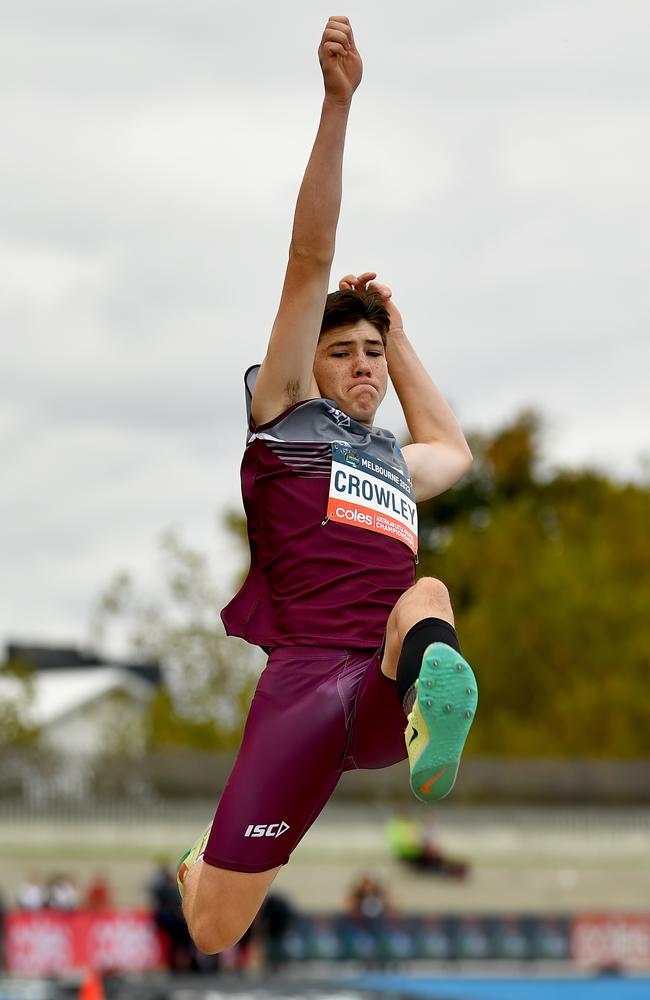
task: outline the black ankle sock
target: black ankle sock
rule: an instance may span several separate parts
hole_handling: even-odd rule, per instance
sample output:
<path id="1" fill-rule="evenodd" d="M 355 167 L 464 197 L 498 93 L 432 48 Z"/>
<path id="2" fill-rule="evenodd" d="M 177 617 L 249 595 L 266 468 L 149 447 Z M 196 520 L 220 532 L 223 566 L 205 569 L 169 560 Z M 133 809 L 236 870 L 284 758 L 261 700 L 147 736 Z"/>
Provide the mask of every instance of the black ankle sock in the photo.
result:
<path id="1" fill-rule="evenodd" d="M 406 714 L 410 713 L 415 696 L 415 690 L 414 686 L 419 674 L 424 653 L 428 645 L 435 642 L 443 642 L 461 653 L 460 646 L 454 627 L 450 623 L 438 618 L 431 617 L 420 620 L 409 631 L 405 637 L 397 666 L 396 681 L 399 696 Z"/>

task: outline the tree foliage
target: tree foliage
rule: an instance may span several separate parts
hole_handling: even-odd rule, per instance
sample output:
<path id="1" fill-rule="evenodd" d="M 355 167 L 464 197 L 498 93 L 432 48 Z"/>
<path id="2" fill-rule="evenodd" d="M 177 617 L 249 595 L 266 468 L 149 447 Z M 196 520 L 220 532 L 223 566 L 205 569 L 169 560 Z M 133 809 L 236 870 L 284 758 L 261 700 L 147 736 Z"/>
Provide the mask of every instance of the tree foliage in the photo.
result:
<path id="1" fill-rule="evenodd" d="M 421 539 L 420 575 L 438 576 L 449 588 L 464 652 L 477 669 L 480 693 L 479 713 L 467 749 L 475 753 L 530 756 L 650 757 L 650 710 L 645 691 L 650 665 L 650 488 L 638 483 L 616 483 L 597 470 L 560 470 L 545 476 L 540 470 L 541 421 L 535 414 L 525 413 L 491 436 L 472 436 L 475 465 L 464 481 L 441 497 L 420 505 Z"/>
<path id="2" fill-rule="evenodd" d="M 151 749 L 180 746 L 206 750 L 233 747 L 238 744 L 243 723 L 261 664 L 259 655 L 240 640 L 226 637 L 219 615 L 224 599 L 212 580 L 207 557 L 184 543 L 175 531 L 169 530 L 162 536 L 160 549 L 162 593 L 157 597 L 141 597 L 129 573 L 123 571 L 117 574 L 98 602 L 94 625 L 95 636 L 101 642 L 109 624 L 116 620 L 126 625 L 130 650 L 136 660 L 162 663 L 166 682 L 154 695 L 146 722 L 146 744 Z"/>
<path id="3" fill-rule="evenodd" d="M 542 467 L 543 425 L 538 414 L 526 410 L 492 434 L 469 434 L 475 460 L 471 471 L 455 488 L 420 506 L 420 560 L 417 575 L 437 576 L 449 586 L 463 651 L 477 669 L 480 692 L 478 717 L 468 744 L 468 753 L 522 756 L 650 757 L 650 710 L 645 688 L 650 669 L 650 486 L 639 483 L 621 483 L 594 469 L 560 469 L 550 473 Z M 169 688 L 158 693 L 150 714 L 150 746 L 181 745 L 204 749 L 236 745 L 261 661 L 245 644 L 224 637 L 218 610 L 224 602 L 210 578 L 206 557 L 184 545 L 173 532 L 165 534 L 162 546 L 166 597 L 157 603 L 138 600 L 128 575 L 119 575 L 102 599 L 104 620 L 116 613 L 130 620 L 133 651 L 143 658 L 160 660 L 168 668 Z M 231 510 L 224 518 L 234 542 L 247 550 L 245 519 Z"/>
<path id="4" fill-rule="evenodd" d="M 0 667 L 0 748 L 36 745 L 40 731 L 31 718 L 31 709 L 34 695 L 33 686 L 33 672 L 29 663 L 21 658 L 7 659 Z"/>

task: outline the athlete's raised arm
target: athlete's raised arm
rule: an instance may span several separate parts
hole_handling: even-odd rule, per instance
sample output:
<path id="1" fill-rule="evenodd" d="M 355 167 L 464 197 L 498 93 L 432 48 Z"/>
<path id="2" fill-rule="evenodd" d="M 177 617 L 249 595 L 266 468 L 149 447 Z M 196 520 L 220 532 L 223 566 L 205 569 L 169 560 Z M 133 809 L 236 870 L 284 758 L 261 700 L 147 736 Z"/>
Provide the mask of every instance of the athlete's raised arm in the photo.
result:
<path id="1" fill-rule="evenodd" d="M 372 289 L 381 300 L 390 317 L 390 325 L 386 345 L 386 357 L 389 375 L 400 402 L 413 443 L 403 447 L 403 453 L 413 484 L 417 501 L 423 501 L 443 492 L 459 480 L 472 464 L 472 455 L 461 428 L 452 410 L 424 367 L 404 331 L 401 314 L 392 301 L 392 292 L 388 286 L 374 283 L 375 272 L 366 272 L 359 276 L 347 275 L 340 280 L 339 288 Z"/>
<path id="2" fill-rule="evenodd" d="M 287 268 L 279 308 L 271 333 L 266 355 L 256 382 L 252 402 L 252 416 L 258 425 L 271 420 L 292 404 L 320 394 L 311 373 L 327 294 L 342 193 L 342 163 L 347 122 L 353 94 L 361 80 L 362 64 L 347 17 L 329 17 L 318 51 L 325 91 L 319 127 L 297 199 Z"/>

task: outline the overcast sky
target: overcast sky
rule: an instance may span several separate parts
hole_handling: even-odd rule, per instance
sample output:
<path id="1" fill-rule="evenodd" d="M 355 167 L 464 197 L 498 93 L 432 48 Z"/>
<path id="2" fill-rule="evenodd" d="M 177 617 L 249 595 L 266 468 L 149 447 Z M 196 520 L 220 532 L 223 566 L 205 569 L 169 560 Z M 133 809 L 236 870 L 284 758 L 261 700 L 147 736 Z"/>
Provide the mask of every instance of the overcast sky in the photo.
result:
<path id="1" fill-rule="evenodd" d="M 314 3 L 230 4 L 204 0 L 22 0 L 0 7 L 0 438 L 2 449 L 0 639 L 84 642 L 93 600 L 119 568 L 130 568 L 146 588 L 156 576 L 157 537 L 170 524 L 210 554 L 227 595 L 238 562 L 232 543 L 214 524 L 225 508 L 239 504 L 238 470 L 244 439 L 242 372 L 262 355 L 280 293 L 295 197 L 317 124 L 323 87 L 315 51 L 329 13 L 348 13 L 366 66 L 350 120 L 335 275 L 372 268 L 391 286 L 416 349 L 468 428 L 492 429 L 524 406 L 538 406 L 548 419 L 547 462 L 597 465 L 620 477 L 639 477 L 649 445 L 650 191 L 650 6 L 646 0 L 447 0 L 394 4 L 369 0 L 334 11 Z M 388 398 L 377 419 L 400 435 L 404 427 L 395 398 Z"/>

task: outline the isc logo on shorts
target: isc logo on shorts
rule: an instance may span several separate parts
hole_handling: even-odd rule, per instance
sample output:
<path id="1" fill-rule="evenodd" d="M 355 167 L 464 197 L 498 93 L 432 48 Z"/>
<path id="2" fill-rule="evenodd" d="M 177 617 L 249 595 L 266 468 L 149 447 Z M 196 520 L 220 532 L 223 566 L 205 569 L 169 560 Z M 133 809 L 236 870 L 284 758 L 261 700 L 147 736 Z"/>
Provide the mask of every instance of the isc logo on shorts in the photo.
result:
<path id="1" fill-rule="evenodd" d="M 289 824 L 283 821 L 279 823 L 249 825 L 245 832 L 245 837 L 278 837 L 289 829 Z"/>

